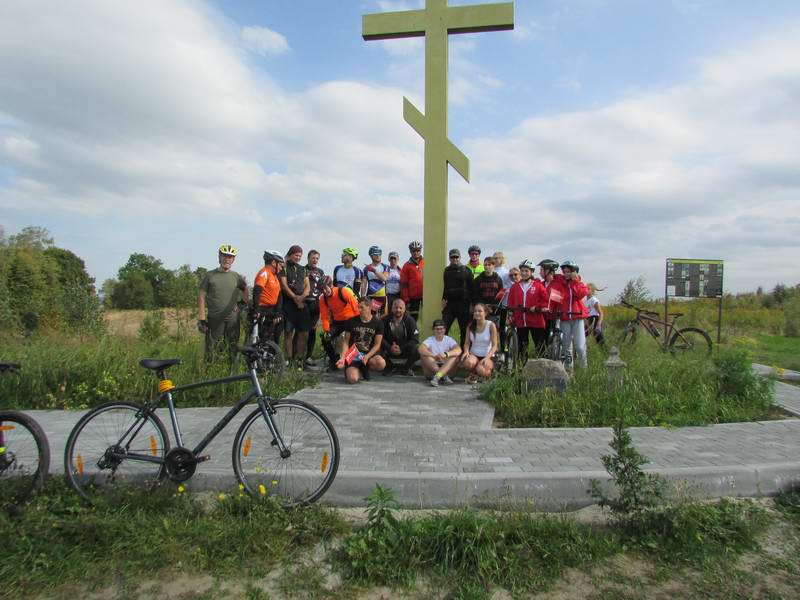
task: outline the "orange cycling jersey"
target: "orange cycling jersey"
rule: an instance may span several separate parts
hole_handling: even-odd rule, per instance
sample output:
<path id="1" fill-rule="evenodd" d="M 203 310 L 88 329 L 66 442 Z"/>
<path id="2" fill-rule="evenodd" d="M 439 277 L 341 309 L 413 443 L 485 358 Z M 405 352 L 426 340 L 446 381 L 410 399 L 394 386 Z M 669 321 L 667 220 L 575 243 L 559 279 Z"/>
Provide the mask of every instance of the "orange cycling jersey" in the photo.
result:
<path id="1" fill-rule="evenodd" d="M 340 287 L 334 287 L 331 296 L 327 296 L 323 295 L 320 299 L 320 314 L 324 331 L 330 331 L 330 322 L 329 311 L 331 312 L 334 321 L 346 321 L 359 315 L 358 302 L 354 293 L 349 287 L 344 286 Z"/>
<path id="2" fill-rule="evenodd" d="M 276 275 L 265 266 L 257 273 L 254 283 L 254 287 L 262 287 L 258 303 L 259 307 L 272 307 L 277 305 L 279 299 L 280 289 L 280 284 Z"/>

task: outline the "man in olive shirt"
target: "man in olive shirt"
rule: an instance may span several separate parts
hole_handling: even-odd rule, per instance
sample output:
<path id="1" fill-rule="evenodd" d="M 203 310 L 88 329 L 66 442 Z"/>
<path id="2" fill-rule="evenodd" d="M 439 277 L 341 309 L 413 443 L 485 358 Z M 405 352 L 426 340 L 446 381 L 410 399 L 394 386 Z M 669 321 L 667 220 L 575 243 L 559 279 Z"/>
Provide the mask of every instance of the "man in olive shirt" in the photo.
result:
<path id="1" fill-rule="evenodd" d="M 205 335 L 205 357 L 207 362 L 211 362 L 218 353 L 227 349 L 232 365 L 236 357 L 235 348 L 240 338 L 240 314 L 242 307 L 247 305 L 248 295 L 246 282 L 242 276 L 231 269 L 238 250 L 230 244 L 223 244 L 218 251 L 219 268 L 207 272 L 200 285 L 198 300 L 198 330 Z"/>

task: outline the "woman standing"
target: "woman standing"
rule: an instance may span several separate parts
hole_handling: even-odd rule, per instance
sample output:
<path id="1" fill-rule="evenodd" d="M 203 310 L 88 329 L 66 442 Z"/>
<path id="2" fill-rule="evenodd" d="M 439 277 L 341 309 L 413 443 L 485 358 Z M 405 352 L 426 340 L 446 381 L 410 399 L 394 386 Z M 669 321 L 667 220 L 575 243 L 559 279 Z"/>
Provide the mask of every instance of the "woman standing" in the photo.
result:
<path id="1" fill-rule="evenodd" d="M 487 319 L 488 309 L 484 303 L 476 303 L 473 309 L 473 320 L 468 327 L 468 334 L 465 344 L 465 350 L 462 357 L 463 366 L 470 372 L 466 382 L 472 384 L 481 380 L 486 381 L 491 377 L 494 367 L 494 356 L 498 346 L 498 335 L 497 328 L 493 322 Z"/>
<path id="2" fill-rule="evenodd" d="M 596 296 L 597 291 L 602 291 L 606 288 L 599 288 L 593 283 L 588 283 L 589 295 L 585 300 L 585 304 L 588 310 L 587 329 L 587 333 L 593 336 L 600 347 L 604 349 L 604 337 L 602 331 L 603 328 L 604 314 L 602 307 Z"/>
<path id="3" fill-rule="evenodd" d="M 543 284 L 532 277 L 533 273 L 533 263 L 528 259 L 519 264 L 520 280 L 512 285 L 508 300 L 508 309 L 514 309 L 513 316 L 519 342 L 520 358 L 524 364 L 527 354 L 528 336 L 532 337 L 535 347 L 537 356 L 544 356 L 546 341 L 546 328 L 545 319 L 542 313 L 547 301 L 547 296 Z"/>
<path id="4" fill-rule="evenodd" d="M 387 274 L 386 286 L 387 304 L 388 310 L 391 311 L 394 301 L 400 297 L 401 283 L 401 269 L 398 265 L 399 260 L 399 256 L 398 252 L 393 251 L 389 253 L 389 264 Z"/>

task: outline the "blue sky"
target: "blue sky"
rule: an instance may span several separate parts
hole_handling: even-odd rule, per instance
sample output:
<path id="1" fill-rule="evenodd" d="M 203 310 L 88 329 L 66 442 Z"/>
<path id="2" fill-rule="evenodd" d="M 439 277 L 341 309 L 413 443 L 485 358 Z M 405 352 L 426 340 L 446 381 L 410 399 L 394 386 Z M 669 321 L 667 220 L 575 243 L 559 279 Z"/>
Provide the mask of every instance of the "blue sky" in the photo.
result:
<path id="1" fill-rule="evenodd" d="M 58 6 L 42 0 L 13 0 L 0 4 L 0 223 L 8 236 L 26 225 L 45 225 L 60 244 L 83 256 L 97 282 L 113 276 L 131 252 L 147 252 L 170 265 L 213 265 L 217 245 L 228 240 L 242 249 L 236 267 L 252 280 L 264 249 L 284 251 L 293 243 L 322 250 L 322 266 L 332 268 L 343 245 L 365 248 L 376 243 L 405 255 L 407 242 L 422 237 L 422 142 L 402 120 L 402 95 L 423 106 L 423 47 L 421 39 L 364 43 L 360 36 L 361 14 L 418 7 L 422 2 L 290 0 L 198 2 L 183 0 L 114 5 L 98 0 L 81 0 Z M 665 257 L 724 258 L 727 291 L 743 291 L 780 282 L 797 283 L 798 229 L 800 222 L 800 3 L 794 1 L 676 0 L 517 0 L 514 31 L 450 36 L 450 137 L 471 158 L 472 180 L 469 186 L 450 174 L 449 245 L 464 248 L 475 241 L 488 251 L 503 249 L 512 261 L 550 257 L 578 259 L 587 278 L 608 287 L 608 300 L 630 278 L 644 274 L 656 294 L 662 287 Z"/>

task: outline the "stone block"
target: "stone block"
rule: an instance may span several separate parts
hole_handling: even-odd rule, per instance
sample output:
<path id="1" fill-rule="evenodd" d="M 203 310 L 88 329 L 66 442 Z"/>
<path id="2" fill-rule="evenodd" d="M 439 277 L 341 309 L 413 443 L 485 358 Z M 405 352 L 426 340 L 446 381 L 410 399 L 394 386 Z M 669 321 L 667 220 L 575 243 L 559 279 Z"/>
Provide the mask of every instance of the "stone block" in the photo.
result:
<path id="1" fill-rule="evenodd" d="M 527 393 L 549 389 L 562 394 L 565 391 L 569 381 L 569 375 L 561 362 L 547 359 L 534 359 L 528 361 L 523 368 L 521 374 L 523 392 Z"/>

